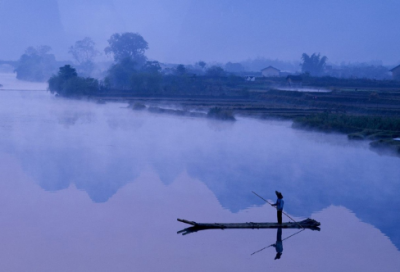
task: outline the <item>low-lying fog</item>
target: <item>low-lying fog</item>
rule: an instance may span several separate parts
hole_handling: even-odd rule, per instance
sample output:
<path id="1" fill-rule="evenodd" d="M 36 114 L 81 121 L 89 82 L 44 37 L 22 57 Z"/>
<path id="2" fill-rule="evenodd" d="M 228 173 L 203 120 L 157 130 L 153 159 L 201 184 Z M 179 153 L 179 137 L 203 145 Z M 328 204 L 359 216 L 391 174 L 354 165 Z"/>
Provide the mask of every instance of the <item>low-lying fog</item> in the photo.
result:
<path id="1" fill-rule="evenodd" d="M 330 92 L 331 90 L 323 88 L 318 88 L 300 87 L 287 87 L 289 88 L 281 87 L 276 87 L 276 89 L 286 91 L 291 91 L 308 92 Z"/>
<path id="2" fill-rule="evenodd" d="M 42 91 L 47 90 L 48 86 L 47 82 L 32 82 L 24 81 L 16 79 L 16 74 L 14 73 L 4 73 L 0 72 L 0 91 L 5 90 L 13 90 L 38 91 Z"/>

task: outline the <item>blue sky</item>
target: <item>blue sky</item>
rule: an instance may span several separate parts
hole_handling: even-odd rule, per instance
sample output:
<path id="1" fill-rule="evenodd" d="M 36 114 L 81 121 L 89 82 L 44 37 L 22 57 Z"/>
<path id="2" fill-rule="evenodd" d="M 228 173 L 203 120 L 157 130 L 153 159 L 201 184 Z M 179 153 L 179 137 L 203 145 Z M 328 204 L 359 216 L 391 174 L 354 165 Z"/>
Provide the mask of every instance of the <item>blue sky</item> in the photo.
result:
<path id="1" fill-rule="evenodd" d="M 400 64 L 400 33 L 397 28 L 400 24 L 400 1 L 394 0 L 319 0 L 229 0 L 57 0 L 0 0 L 0 12 L 6 16 L 0 16 L 0 30 L 3 37 L 0 49 L 0 59 L 17 58 L 28 45 L 50 44 L 60 60 L 68 58 L 67 49 L 73 42 L 86 36 L 93 37 L 101 51 L 106 45 L 106 41 L 111 34 L 117 32 L 139 32 L 149 43 L 148 57 L 165 62 L 188 63 L 200 60 L 221 62 L 242 60 L 258 57 L 287 60 L 299 60 L 303 52 L 309 53 L 318 52 L 327 56 L 331 62 L 362 62 L 381 60 L 387 65 Z"/>

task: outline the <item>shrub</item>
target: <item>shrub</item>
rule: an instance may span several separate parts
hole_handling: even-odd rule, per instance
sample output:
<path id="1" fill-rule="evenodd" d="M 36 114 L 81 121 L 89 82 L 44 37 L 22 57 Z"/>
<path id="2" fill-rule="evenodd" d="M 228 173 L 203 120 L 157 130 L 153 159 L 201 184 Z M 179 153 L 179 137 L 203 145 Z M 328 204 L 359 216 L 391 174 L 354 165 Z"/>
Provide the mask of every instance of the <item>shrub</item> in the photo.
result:
<path id="1" fill-rule="evenodd" d="M 60 67 L 58 74 L 53 76 L 48 80 L 50 92 L 55 93 L 62 96 L 91 95 L 95 94 L 99 89 L 99 83 L 96 79 L 79 77 L 76 72 L 76 70 L 69 65 L 64 65 L 66 66 Z"/>
<path id="2" fill-rule="evenodd" d="M 236 120 L 234 116 L 232 111 L 224 109 L 217 107 L 212 107 L 214 108 L 210 108 L 207 114 L 207 117 L 210 118 L 218 119 L 223 120 L 229 120 L 233 121 Z"/>

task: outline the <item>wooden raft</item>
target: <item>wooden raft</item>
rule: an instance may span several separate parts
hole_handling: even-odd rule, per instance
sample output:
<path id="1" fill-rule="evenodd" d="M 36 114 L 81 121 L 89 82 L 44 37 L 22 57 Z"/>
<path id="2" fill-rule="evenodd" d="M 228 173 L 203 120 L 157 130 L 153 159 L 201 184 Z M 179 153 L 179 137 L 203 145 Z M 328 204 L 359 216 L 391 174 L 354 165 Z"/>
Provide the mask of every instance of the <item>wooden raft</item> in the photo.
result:
<path id="1" fill-rule="evenodd" d="M 198 223 L 196 222 L 178 218 L 177 220 L 183 223 L 189 224 L 193 226 L 177 232 L 179 233 L 183 233 L 183 235 L 187 234 L 201 230 L 212 229 L 275 229 L 279 228 L 304 229 L 319 230 L 320 223 L 317 221 L 309 218 L 302 221 L 296 222 L 298 223 L 293 222 L 281 223 L 283 224 L 263 222 L 259 223 L 252 222 L 240 223 Z"/>

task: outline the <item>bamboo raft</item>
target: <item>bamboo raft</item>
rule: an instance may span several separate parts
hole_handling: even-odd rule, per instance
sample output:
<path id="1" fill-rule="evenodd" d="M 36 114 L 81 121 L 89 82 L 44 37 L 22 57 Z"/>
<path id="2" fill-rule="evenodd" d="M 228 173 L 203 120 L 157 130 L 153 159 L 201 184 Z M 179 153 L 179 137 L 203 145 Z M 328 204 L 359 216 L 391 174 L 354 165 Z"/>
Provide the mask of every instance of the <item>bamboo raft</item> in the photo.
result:
<path id="1" fill-rule="evenodd" d="M 320 223 L 317 221 L 309 218 L 302 221 L 296 222 L 289 222 L 280 224 L 276 223 L 261 222 L 261 223 L 250 222 L 242 223 L 198 223 L 196 222 L 178 218 L 177 221 L 191 225 L 193 226 L 179 231 L 178 234 L 181 233 L 184 235 L 194 232 L 202 230 L 213 229 L 275 229 L 279 228 L 294 229 L 304 229 L 319 230 Z"/>

